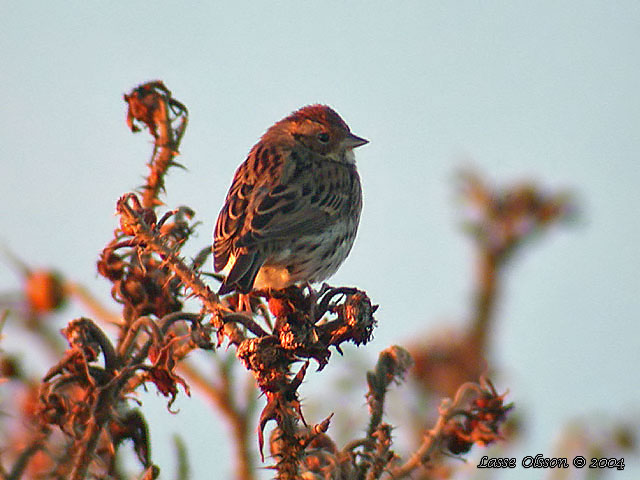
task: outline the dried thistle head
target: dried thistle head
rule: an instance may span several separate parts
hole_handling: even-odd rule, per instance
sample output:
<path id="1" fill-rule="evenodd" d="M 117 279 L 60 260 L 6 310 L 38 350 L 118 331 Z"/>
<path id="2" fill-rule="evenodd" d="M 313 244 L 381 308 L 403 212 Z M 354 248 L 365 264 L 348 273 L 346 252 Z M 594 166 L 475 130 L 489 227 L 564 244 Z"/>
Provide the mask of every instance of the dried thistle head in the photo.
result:
<path id="1" fill-rule="evenodd" d="M 483 379 L 478 387 L 473 389 L 474 394 L 473 398 L 466 406 L 462 406 L 453 412 L 444 428 L 442 445 L 444 449 L 454 454 L 460 454 L 468 452 L 474 444 L 485 446 L 489 445 L 503 438 L 500 432 L 500 428 L 507 419 L 507 413 L 513 408 L 513 404 L 504 404 L 506 393 L 498 394 L 491 382 Z"/>
<path id="2" fill-rule="evenodd" d="M 164 118 L 158 118 L 163 112 L 162 108 L 165 96 L 170 93 L 162 81 L 154 81 L 139 86 L 130 93 L 124 95 L 124 99 L 129 107 L 127 114 L 127 124 L 134 133 L 140 131 L 139 123 L 146 125 L 153 136 L 157 136 L 156 129 L 156 125 L 162 122 Z"/>

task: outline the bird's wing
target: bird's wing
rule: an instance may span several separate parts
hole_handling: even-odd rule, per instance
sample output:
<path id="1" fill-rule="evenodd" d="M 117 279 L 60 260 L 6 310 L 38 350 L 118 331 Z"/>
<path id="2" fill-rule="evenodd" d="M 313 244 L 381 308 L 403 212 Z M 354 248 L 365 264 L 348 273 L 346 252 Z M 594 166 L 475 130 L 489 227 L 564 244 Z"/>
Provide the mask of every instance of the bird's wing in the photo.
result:
<path id="1" fill-rule="evenodd" d="M 360 203 L 360 185 L 354 167 L 330 161 L 304 157 L 293 152 L 261 175 L 255 175 L 256 169 L 250 158 L 238 169 L 224 206 L 218 218 L 215 235 L 214 254 L 216 271 L 224 268 L 231 253 L 235 253 L 240 249 L 246 252 L 262 245 L 272 242 L 319 232 L 335 222 L 337 218 L 356 206 L 351 205 L 354 195 Z"/>
<path id="2" fill-rule="evenodd" d="M 274 186 L 264 185 L 256 196 L 249 209 L 243 234 L 236 243 L 236 247 L 249 247 L 263 243 L 307 235 L 322 231 L 348 212 L 353 194 L 355 170 L 348 166 L 324 160 L 313 160 L 306 162 L 296 158 L 285 163 L 278 182 Z"/>
<path id="3" fill-rule="evenodd" d="M 214 267 L 216 271 L 222 270 L 226 265 L 232 252 L 234 242 L 239 236 L 245 223 L 247 211 L 254 185 L 246 181 L 246 176 L 243 172 L 244 163 L 236 173 L 232 184 L 226 198 L 225 203 L 221 210 L 217 219 L 214 236 Z"/>

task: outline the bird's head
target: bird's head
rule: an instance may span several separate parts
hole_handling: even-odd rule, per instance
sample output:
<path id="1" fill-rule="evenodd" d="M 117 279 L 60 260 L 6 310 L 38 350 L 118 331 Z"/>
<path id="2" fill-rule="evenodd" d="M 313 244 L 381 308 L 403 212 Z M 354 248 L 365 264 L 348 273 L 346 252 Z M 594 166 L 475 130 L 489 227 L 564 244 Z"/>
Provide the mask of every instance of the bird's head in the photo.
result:
<path id="1" fill-rule="evenodd" d="M 279 133 L 290 136 L 295 142 L 318 154 L 329 158 L 334 161 L 346 163 L 354 163 L 353 149 L 366 144 L 369 141 L 351 133 L 349 128 L 342 118 L 330 107 L 317 104 L 303 107 L 276 124 L 273 128 L 277 128 Z"/>

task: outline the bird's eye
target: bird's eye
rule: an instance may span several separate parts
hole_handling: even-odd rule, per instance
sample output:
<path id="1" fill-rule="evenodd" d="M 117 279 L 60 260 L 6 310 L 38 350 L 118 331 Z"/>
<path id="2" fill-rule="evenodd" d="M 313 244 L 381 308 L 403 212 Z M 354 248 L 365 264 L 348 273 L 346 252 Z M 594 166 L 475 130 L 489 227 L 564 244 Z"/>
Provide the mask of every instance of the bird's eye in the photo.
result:
<path id="1" fill-rule="evenodd" d="M 317 135 L 318 142 L 319 141 L 322 143 L 328 143 L 330 138 L 328 133 L 324 132 L 323 132 Z"/>

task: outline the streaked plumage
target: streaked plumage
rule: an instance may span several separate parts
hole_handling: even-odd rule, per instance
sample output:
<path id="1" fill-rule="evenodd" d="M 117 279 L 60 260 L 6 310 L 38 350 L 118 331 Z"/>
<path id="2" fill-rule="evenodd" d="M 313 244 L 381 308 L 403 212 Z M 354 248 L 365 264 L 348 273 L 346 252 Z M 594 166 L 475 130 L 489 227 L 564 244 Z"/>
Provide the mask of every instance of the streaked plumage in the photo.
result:
<path id="1" fill-rule="evenodd" d="M 368 142 L 352 134 L 346 124 L 335 111 L 324 105 L 311 105 L 300 109 L 272 126 L 252 149 L 245 161 L 237 170 L 216 224 L 214 244 L 215 271 L 223 271 L 227 276 L 218 293 L 234 291 L 247 293 L 253 288 L 283 288 L 296 283 L 322 281 L 335 273 L 350 251 L 356 235 L 362 206 L 361 186 L 352 149 Z"/>

